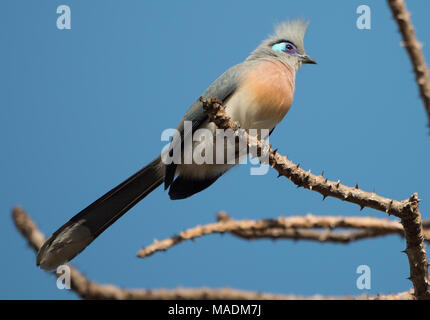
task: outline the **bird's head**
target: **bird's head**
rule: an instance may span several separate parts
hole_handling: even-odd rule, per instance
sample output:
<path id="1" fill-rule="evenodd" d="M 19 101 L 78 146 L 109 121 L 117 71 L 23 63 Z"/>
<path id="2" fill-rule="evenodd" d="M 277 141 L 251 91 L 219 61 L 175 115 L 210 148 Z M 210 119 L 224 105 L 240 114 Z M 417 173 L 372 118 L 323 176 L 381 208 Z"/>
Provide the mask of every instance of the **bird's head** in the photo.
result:
<path id="1" fill-rule="evenodd" d="M 250 60 L 267 59 L 276 59 L 291 67 L 296 71 L 297 71 L 302 64 L 316 64 L 316 61 L 306 54 L 304 47 L 304 38 L 308 24 L 308 23 L 302 20 L 294 20 L 290 21 L 284 22 L 276 26 L 275 33 L 266 39 L 253 51 L 248 59 Z"/>

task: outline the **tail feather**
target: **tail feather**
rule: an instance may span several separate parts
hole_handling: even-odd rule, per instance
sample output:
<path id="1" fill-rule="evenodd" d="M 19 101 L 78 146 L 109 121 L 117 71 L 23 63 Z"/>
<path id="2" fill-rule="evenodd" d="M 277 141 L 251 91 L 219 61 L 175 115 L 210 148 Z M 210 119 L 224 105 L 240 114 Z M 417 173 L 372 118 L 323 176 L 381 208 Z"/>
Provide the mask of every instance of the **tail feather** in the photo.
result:
<path id="1" fill-rule="evenodd" d="M 147 195 L 164 182 L 164 166 L 159 156 L 156 159 L 132 176 L 97 200 L 72 218 L 47 239 L 38 252 L 36 263 L 44 269 L 51 270 L 64 263 L 71 260 L 84 249 L 99 235 Z"/>

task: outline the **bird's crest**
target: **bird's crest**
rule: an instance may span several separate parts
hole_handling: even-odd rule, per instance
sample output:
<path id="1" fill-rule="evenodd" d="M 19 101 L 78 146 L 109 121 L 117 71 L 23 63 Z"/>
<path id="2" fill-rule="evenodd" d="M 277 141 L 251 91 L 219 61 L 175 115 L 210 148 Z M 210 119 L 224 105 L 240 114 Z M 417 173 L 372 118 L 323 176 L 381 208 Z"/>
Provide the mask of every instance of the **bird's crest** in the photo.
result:
<path id="1" fill-rule="evenodd" d="M 301 19 L 295 19 L 297 20 L 292 20 L 281 23 L 275 26 L 275 30 L 274 34 L 270 35 L 269 40 L 271 42 L 277 42 L 281 40 L 287 40 L 292 42 L 298 47 L 299 51 L 304 51 L 304 39 L 305 35 L 309 22 Z"/>

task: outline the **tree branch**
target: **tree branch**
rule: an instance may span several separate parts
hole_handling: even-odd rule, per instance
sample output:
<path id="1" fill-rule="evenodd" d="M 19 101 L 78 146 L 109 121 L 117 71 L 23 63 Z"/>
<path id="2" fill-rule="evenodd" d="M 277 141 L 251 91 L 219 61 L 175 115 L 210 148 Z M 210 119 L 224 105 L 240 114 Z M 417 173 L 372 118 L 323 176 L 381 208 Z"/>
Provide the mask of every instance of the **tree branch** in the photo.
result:
<path id="1" fill-rule="evenodd" d="M 413 69 L 416 77 L 416 81 L 420 92 L 429 121 L 428 125 L 430 128 L 430 79 L 428 70 L 422 50 L 422 46 L 416 37 L 414 28 L 409 13 L 403 0 L 388 0 L 388 3 L 403 39 L 403 43 L 406 49 L 413 66 Z"/>
<path id="2" fill-rule="evenodd" d="M 230 300 L 319 300 L 348 300 L 352 299 L 365 300 L 409 300 L 414 299 L 412 290 L 395 294 L 371 296 L 363 295 L 356 297 L 335 297 L 316 295 L 308 297 L 304 296 L 287 295 L 263 293 L 225 288 L 218 289 L 200 288 L 195 289 L 189 288 L 147 290 L 143 289 L 122 289 L 112 285 L 102 285 L 92 281 L 83 275 L 74 267 L 69 265 L 71 273 L 71 289 L 79 296 L 84 299 L 109 299 L 158 300 L 169 299 L 184 300 Z M 26 240 L 28 244 L 33 250 L 37 251 L 45 240 L 44 236 L 38 229 L 36 225 L 24 210 L 19 207 L 15 207 L 12 212 L 12 217 L 17 229 Z M 51 274 L 56 275 L 53 271 Z"/>
<path id="3" fill-rule="evenodd" d="M 236 236 L 247 240 L 260 239 L 281 239 L 308 240 L 322 242 L 342 243 L 344 244 L 359 240 L 373 238 L 393 234 L 404 236 L 404 231 L 403 227 L 399 222 L 369 217 L 320 217 L 311 215 L 291 217 L 281 217 L 276 219 L 254 220 L 234 220 L 228 216 L 225 212 L 220 212 L 217 216 L 218 222 L 188 229 L 170 238 L 165 239 L 161 241 L 155 241 L 150 245 L 141 249 L 137 255 L 141 258 L 146 258 L 157 252 L 166 250 L 185 241 L 212 234 L 219 234 L 230 233 Z M 332 232 L 334 228 L 353 229 L 360 229 L 360 231 L 350 232 Z M 426 241 L 430 241 L 430 231 L 425 230 Z M 325 231 L 308 230 L 315 228 L 325 228 Z"/>
<path id="4" fill-rule="evenodd" d="M 401 222 L 405 230 L 407 246 L 405 252 L 408 257 L 411 272 L 410 279 L 414 285 L 416 297 L 420 299 L 430 299 L 430 286 L 428 278 L 428 263 L 425 248 L 421 220 L 421 216 L 418 205 L 419 201 L 417 192 L 408 199 L 401 201 L 394 200 L 377 195 L 375 192 L 369 193 L 358 188 L 358 185 L 351 187 L 341 184 L 339 179 L 337 182 L 328 180 L 321 175 L 317 176 L 300 168 L 292 162 L 272 149 L 267 144 L 263 144 L 257 137 L 251 136 L 244 130 L 239 130 L 239 126 L 226 115 L 225 108 L 219 100 L 214 98 L 204 99 L 201 97 L 200 99 L 211 120 L 220 128 L 225 130 L 232 129 L 241 139 L 245 139 L 249 147 L 251 153 L 255 158 L 259 155 L 267 155 L 270 166 L 279 172 L 279 176 L 284 176 L 290 180 L 299 187 L 303 187 L 320 193 L 324 198 L 329 196 L 360 205 L 361 208 L 368 207 L 393 215 L 401 219 Z"/>
<path id="5" fill-rule="evenodd" d="M 394 200 L 377 195 L 377 194 L 364 191 L 357 187 L 351 187 L 341 184 L 339 180 L 335 182 L 324 178 L 322 174 L 318 176 L 302 169 L 297 165 L 290 161 L 287 156 L 282 156 L 276 151 L 265 145 L 254 136 L 250 136 L 244 131 L 239 131 L 240 138 L 245 139 L 250 147 L 251 153 L 255 157 L 259 154 L 268 154 L 269 164 L 278 172 L 279 176 L 283 176 L 287 178 L 299 187 L 303 187 L 320 193 L 324 198 L 328 196 L 353 203 L 357 204 L 362 208 L 367 207 L 382 211 L 400 218 L 409 216 L 413 211 L 415 203 L 419 201 L 416 193 L 408 199 L 401 201 Z M 239 126 L 226 115 L 224 107 L 220 101 L 216 99 L 207 99 L 200 98 L 211 119 L 219 128 L 227 130 L 230 129 L 238 133 Z"/>

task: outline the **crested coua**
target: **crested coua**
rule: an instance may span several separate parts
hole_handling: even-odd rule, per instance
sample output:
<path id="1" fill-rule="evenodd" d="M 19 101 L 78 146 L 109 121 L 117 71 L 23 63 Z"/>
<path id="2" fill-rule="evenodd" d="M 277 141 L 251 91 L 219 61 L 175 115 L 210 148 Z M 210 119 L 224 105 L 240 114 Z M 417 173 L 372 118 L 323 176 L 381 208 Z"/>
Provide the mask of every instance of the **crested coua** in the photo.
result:
<path id="1" fill-rule="evenodd" d="M 296 73 L 303 64 L 315 64 L 316 62 L 305 53 L 304 40 L 307 23 L 298 20 L 281 23 L 276 27 L 275 32 L 266 39 L 241 63 L 230 68 L 212 83 L 203 94 L 203 98 L 218 98 L 226 107 L 226 113 L 244 129 L 267 129 L 270 133 L 289 111 L 293 101 Z M 46 270 L 51 270 L 73 258 L 90 244 L 98 236 L 136 204 L 156 188 L 163 184 L 171 199 L 184 199 L 207 188 L 235 164 L 204 164 L 176 162 L 165 164 L 160 155 L 153 161 L 73 217 L 49 237 L 37 253 L 37 265 Z M 177 128 L 183 140 L 198 129 L 205 128 L 214 133 L 217 127 L 210 121 L 201 101 L 197 100 L 184 115 Z M 185 121 L 190 121 L 192 125 L 190 130 L 185 130 Z M 199 143 L 214 143 L 206 141 Z"/>

